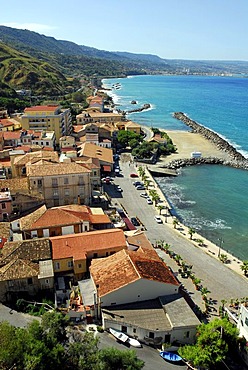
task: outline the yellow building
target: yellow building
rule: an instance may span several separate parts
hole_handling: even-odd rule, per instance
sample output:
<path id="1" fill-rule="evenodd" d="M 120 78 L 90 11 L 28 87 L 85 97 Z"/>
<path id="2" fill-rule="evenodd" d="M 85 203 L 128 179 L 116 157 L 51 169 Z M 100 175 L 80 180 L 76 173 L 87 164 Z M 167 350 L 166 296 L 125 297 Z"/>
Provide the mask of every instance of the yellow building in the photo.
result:
<path id="1" fill-rule="evenodd" d="M 59 105 L 45 105 L 43 106 L 36 106 L 25 108 L 24 113 L 21 118 L 21 122 L 23 130 L 46 131 L 55 131 L 56 144 L 58 144 L 60 137 L 71 134 L 72 128 L 70 109 L 63 109 L 63 111 Z"/>

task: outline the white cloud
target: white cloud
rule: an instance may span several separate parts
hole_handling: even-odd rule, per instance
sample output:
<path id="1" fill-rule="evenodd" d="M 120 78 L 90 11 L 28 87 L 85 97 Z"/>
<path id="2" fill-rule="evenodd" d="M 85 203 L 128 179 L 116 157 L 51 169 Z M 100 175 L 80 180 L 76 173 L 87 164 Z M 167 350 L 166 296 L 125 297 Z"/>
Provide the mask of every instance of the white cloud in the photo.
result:
<path id="1" fill-rule="evenodd" d="M 6 23 L 2 23 L 2 25 L 9 27 L 21 29 L 26 29 L 32 31 L 38 32 L 39 33 L 48 31 L 56 29 L 56 27 L 48 25 L 36 23 L 22 23 L 8 22 Z"/>

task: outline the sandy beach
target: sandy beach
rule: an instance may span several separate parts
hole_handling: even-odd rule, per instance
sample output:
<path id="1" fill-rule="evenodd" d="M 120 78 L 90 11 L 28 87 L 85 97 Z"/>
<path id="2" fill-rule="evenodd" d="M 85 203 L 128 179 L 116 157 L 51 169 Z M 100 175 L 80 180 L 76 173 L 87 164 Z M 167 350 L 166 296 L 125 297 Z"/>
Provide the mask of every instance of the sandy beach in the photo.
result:
<path id="1" fill-rule="evenodd" d="M 231 158 L 229 154 L 225 152 L 218 149 L 215 145 L 205 138 L 198 133 L 195 133 L 187 131 L 178 131 L 164 130 L 169 136 L 172 140 L 177 149 L 177 152 L 169 156 L 160 158 L 160 161 L 163 161 L 164 163 L 168 163 L 174 160 L 180 159 L 191 158 L 191 153 L 195 151 L 202 153 L 202 157 L 214 157 L 226 160 L 230 160 Z"/>

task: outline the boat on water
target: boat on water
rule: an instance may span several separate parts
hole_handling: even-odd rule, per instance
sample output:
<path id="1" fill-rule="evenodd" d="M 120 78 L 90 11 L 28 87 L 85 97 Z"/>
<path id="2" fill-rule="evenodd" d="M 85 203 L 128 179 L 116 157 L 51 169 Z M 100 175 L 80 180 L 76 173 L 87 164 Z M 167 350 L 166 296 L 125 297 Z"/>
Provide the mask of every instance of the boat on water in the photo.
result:
<path id="1" fill-rule="evenodd" d="M 173 362 L 177 362 L 182 361 L 182 357 L 174 353 L 165 351 L 161 351 L 160 354 L 161 357 L 168 361 Z"/>
<path id="2" fill-rule="evenodd" d="M 138 347 L 136 348 L 142 347 L 141 343 L 137 340 L 133 338 L 130 338 L 129 336 L 122 332 L 113 328 L 109 328 L 109 331 L 117 340 L 134 347 Z"/>

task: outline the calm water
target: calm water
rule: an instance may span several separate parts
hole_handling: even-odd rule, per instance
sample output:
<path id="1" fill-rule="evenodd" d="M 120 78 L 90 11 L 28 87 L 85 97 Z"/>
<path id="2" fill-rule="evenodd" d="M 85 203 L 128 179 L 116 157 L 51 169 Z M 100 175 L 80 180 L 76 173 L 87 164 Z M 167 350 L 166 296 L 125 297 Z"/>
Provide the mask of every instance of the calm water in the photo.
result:
<path id="1" fill-rule="evenodd" d="M 104 80 L 104 86 L 110 87 L 118 81 L 121 85 L 121 90 L 112 90 L 111 94 L 119 108 L 125 110 L 133 109 L 132 100 L 136 100 L 139 107 L 146 103 L 151 103 L 151 110 L 130 114 L 129 118 L 143 125 L 177 130 L 189 130 L 186 126 L 172 117 L 172 113 L 176 111 L 182 111 L 186 113 L 193 119 L 221 135 L 248 158 L 248 79 L 231 77 L 179 76 L 136 76 L 131 78 L 123 79 Z M 217 244 L 220 237 L 225 241 L 221 246 L 243 260 L 248 258 L 248 199 L 246 195 L 246 190 L 248 183 L 248 171 L 241 170 L 219 166 L 206 166 L 191 167 L 181 170 L 181 175 L 176 178 L 161 178 L 157 180 L 162 189 L 173 205 L 177 213 L 182 219 L 184 223 L 195 228 L 203 235 Z"/>

